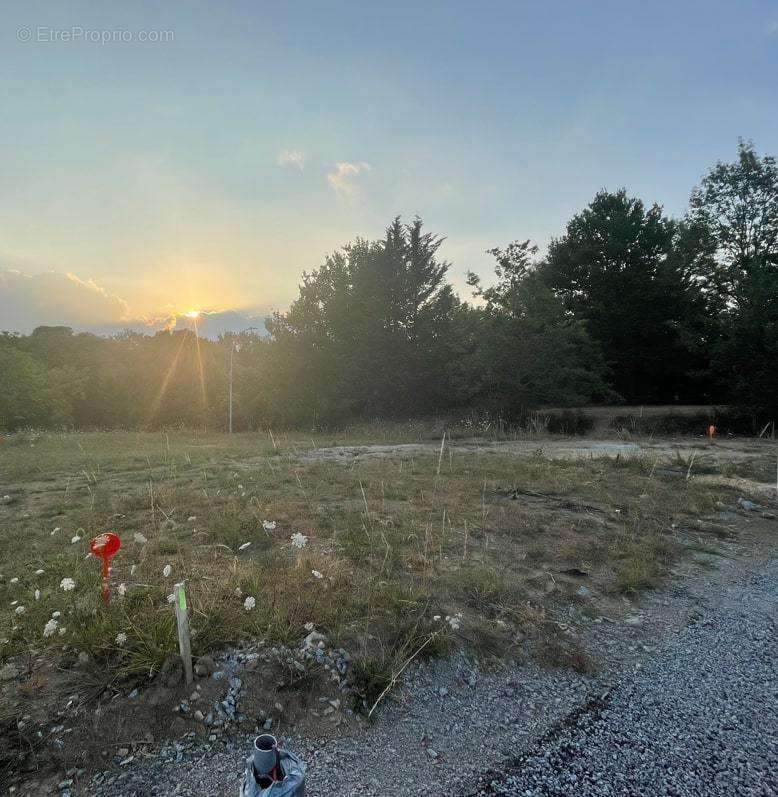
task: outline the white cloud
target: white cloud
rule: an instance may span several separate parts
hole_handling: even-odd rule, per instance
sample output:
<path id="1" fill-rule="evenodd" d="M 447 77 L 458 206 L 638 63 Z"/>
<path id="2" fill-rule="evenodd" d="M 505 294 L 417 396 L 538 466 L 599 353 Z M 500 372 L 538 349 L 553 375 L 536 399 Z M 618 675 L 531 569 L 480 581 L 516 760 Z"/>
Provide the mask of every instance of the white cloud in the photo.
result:
<path id="1" fill-rule="evenodd" d="M 768 36 L 778 36 L 778 20 L 773 20 L 768 22 L 766 26 L 766 32 Z"/>
<path id="2" fill-rule="evenodd" d="M 304 169 L 306 159 L 306 155 L 304 153 L 297 150 L 284 150 L 277 156 L 277 164 L 282 167 L 290 166 L 296 168 L 301 171 Z"/>
<path id="3" fill-rule="evenodd" d="M 184 329 L 193 327 L 195 320 L 184 315 L 162 314 L 154 318 L 140 318 L 132 315 L 124 299 L 112 294 L 92 280 L 84 280 L 73 274 L 50 272 L 32 275 L 25 274 L 20 271 L 0 268 L 0 330 L 28 334 L 37 326 L 68 326 L 78 332 L 83 331 L 109 335 L 130 329 L 150 335 L 164 328 Z M 202 337 L 215 338 L 220 334 L 228 332 L 238 333 L 255 326 L 259 334 L 266 334 L 264 322 L 270 313 L 258 308 L 252 312 L 231 309 L 203 311 L 197 319 L 198 332 Z"/>
<path id="4" fill-rule="evenodd" d="M 0 269 L 0 326 L 3 330 L 23 332 L 28 332 L 39 325 L 97 326 L 110 323 L 117 324 L 128 318 L 128 307 L 126 302 L 90 280 L 85 281 L 75 275 L 52 272 L 28 275 L 16 270 Z"/>
<path id="5" fill-rule="evenodd" d="M 337 162 L 335 171 L 327 173 L 327 179 L 331 187 L 338 193 L 344 195 L 351 195 L 356 192 L 357 187 L 353 180 L 360 174 L 371 170 L 371 166 L 367 163 L 363 162 L 354 163 L 348 162 Z"/>

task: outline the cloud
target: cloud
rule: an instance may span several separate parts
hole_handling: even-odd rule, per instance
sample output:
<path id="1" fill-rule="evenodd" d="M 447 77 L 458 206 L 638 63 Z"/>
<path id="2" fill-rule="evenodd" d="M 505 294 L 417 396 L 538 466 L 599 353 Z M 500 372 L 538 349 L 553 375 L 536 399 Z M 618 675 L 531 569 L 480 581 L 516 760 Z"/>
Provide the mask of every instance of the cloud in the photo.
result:
<path id="1" fill-rule="evenodd" d="M 299 171 L 303 171 L 306 159 L 306 155 L 298 150 L 284 150 L 277 156 L 277 164 L 282 167 L 287 167 L 289 166 L 297 168 Z"/>
<path id="2" fill-rule="evenodd" d="M 778 20 L 773 20 L 768 22 L 766 26 L 766 32 L 768 36 L 778 36 Z"/>
<path id="3" fill-rule="evenodd" d="M 128 306 L 124 300 L 110 293 L 92 281 L 85 281 L 72 274 L 49 272 L 33 275 L 28 275 L 16 270 L 0 269 L 0 329 L 7 331 L 28 332 L 38 325 L 98 326 L 110 323 L 118 323 L 128 318 Z"/>
<path id="4" fill-rule="evenodd" d="M 354 163 L 346 162 L 337 162 L 335 171 L 327 173 L 327 179 L 331 187 L 338 193 L 344 195 L 353 195 L 357 189 L 353 179 L 360 174 L 371 170 L 371 166 L 367 163 L 363 162 Z"/>
<path id="5" fill-rule="evenodd" d="M 149 335 L 166 328 L 192 328 L 194 320 L 184 315 L 162 315 L 154 318 L 141 318 L 132 315 L 127 303 L 120 297 L 110 293 L 92 280 L 84 280 L 75 275 L 52 272 L 30 275 L 17 270 L 0 268 L 0 330 L 28 334 L 37 326 L 68 326 L 79 332 L 90 332 L 107 336 L 129 328 Z M 260 334 L 266 334 L 264 323 L 269 314 L 261 311 L 251 312 L 228 309 L 224 310 L 204 311 L 197 320 L 198 333 L 203 337 L 214 338 L 223 333 L 245 331 L 254 326 Z"/>
<path id="6" fill-rule="evenodd" d="M 266 335 L 265 320 L 270 316 L 266 315 L 248 314 L 235 310 L 224 310 L 220 311 L 204 311 L 195 319 L 185 315 L 177 315 L 172 318 L 167 326 L 176 329 L 196 329 L 201 337 L 215 339 L 221 334 L 228 333 L 238 333 L 251 330 L 260 335 Z"/>

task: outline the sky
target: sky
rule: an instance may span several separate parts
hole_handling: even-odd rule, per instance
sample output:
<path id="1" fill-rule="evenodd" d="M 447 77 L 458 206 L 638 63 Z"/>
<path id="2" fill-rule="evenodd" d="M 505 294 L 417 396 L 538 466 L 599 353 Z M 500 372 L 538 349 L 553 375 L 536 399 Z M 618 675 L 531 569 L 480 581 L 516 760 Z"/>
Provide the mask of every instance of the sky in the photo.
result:
<path id="1" fill-rule="evenodd" d="M 302 273 L 321 265 L 325 255 L 357 237 L 378 238 L 394 215 L 423 217 L 426 228 L 446 238 L 440 254 L 452 264 L 449 277 L 464 298 L 466 271 L 490 274 L 489 248 L 529 237 L 542 247 L 601 189 L 623 188 L 677 216 L 684 212 L 691 189 L 717 160 L 733 160 L 739 136 L 753 140 L 759 152 L 778 155 L 778 2 L 644 2 L 600 0 L 596 2 L 309 2 L 27 2 L 4 2 L 0 40 L 0 328 L 26 332 L 40 324 L 62 324 L 99 332 L 187 323 L 186 312 L 205 311 L 210 333 L 255 325 L 272 310 L 284 310 L 296 296 Z"/>

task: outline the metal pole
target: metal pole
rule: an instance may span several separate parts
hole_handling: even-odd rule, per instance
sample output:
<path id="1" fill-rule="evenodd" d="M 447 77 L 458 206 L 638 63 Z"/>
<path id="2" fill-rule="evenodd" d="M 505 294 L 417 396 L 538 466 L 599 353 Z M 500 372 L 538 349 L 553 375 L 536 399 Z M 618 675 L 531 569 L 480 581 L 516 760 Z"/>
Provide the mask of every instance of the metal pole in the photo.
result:
<path id="1" fill-rule="evenodd" d="M 232 434 L 233 430 L 233 366 L 234 340 L 231 345 L 230 358 L 229 385 L 229 434 Z"/>

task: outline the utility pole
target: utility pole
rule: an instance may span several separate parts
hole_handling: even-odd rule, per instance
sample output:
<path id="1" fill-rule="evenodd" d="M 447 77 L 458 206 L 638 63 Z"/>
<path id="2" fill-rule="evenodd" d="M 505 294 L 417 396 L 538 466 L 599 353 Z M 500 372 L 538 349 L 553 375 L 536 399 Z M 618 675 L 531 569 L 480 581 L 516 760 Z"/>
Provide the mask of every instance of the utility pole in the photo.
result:
<path id="1" fill-rule="evenodd" d="M 235 344 L 233 339 L 231 343 L 230 358 L 229 381 L 229 419 L 228 424 L 229 434 L 232 434 L 233 430 L 233 365 Z"/>

